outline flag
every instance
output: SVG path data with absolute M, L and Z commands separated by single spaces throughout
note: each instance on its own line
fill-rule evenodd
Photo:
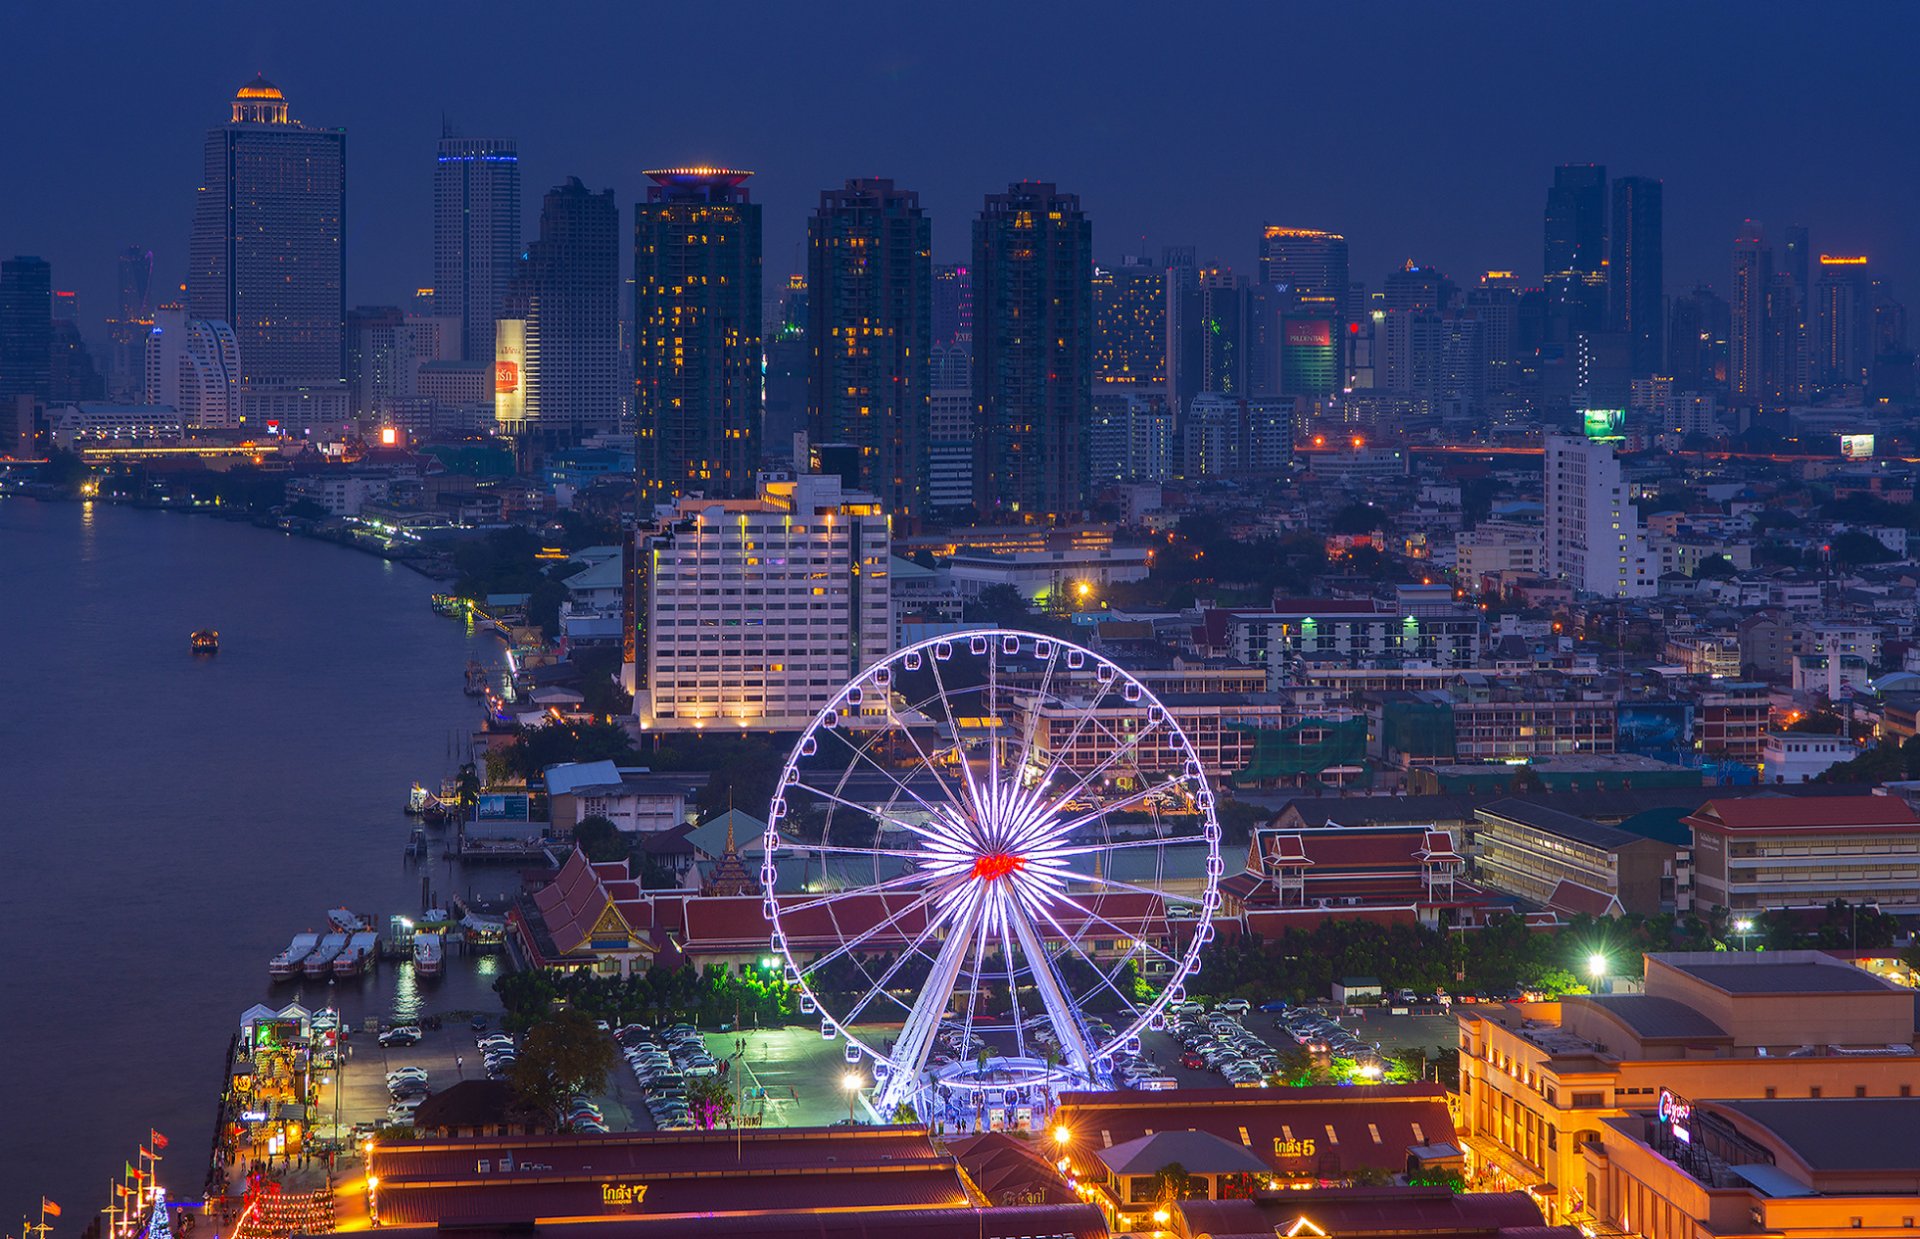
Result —
M 137 1181 L 142 1180 L 146 1177 L 145 1172 L 137 1169 L 129 1163 L 125 1165 L 125 1174 L 132 1177 Z
M 43 1196 L 41 1200 L 41 1208 L 43 1215 L 57 1217 L 61 1216 L 61 1209 L 58 1204 Z
M 118 1194 L 123 1197 L 131 1194 L 131 1190 L 123 1184 L 116 1184 L 115 1187 Z
M 157 1156 L 143 1145 L 139 1150 L 140 1156 L 144 1159 L 155 1159 Z
M 150 1142 L 154 1150 L 158 1151 L 167 1147 L 168 1142 L 167 1138 L 156 1130 L 150 1129 Z

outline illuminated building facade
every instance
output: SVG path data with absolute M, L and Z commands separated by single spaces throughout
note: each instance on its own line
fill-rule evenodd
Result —
M 643 728 L 666 730 L 721 728 L 799 730 L 851 678 L 891 649 L 888 515 L 874 496 L 844 489 L 836 474 L 803 474 L 788 481 L 762 480 L 757 498 L 728 500 L 685 497 L 657 509 L 654 524 L 637 534 L 633 596 L 635 711 Z
M 809 435 L 814 444 L 847 444 L 858 451 L 858 482 L 891 512 L 913 521 L 922 514 L 927 504 L 932 283 L 931 224 L 914 192 L 897 189 L 889 179 L 854 179 L 841 189 L 825 191 L 808 225 L 808 335 L 812 345 L 809 378 Z
M 1563 339 L 1583 330 L 1598 330 L 1604 327 L 1607 293 L 1606 246 L 1607 175 L 1604 165 L 1564 165 L 1555 169 L 1554 182 L 1548 193 L 1545 213 L 1543 271 L 1552 315 L 1565 323 Z
M 1091 417 L 1092 350 L 1092 229 L 1076 195 L 1062 193 L 1051 183 L 1019 181 L 1002 194 L 989 195 L 973 227 L 975 505 L 982 520 L 1060 521 L 1085 509 L 1089 466 L 1087 430 Z
M 180 309 L 160 310 L 146 338 L 144 359 L 145 404 L 173 407 L 185 429 L 230 430 L 244 427 L 239 388 L 241 365 L 236 335 L 228 323 L 190 318 Z
M 1748 218 L 1734 242 L 1729 303 L 1730 311 L 1727 374 L 1728 389 L 1735 400 L 1758 401 L 1765 394 L 1765 372 L 1768 290 L 1773 282 L 1771 252 L 1767 249 L 1761 223 Z
M 1550 1002 L 1455 1007 L 1460 1027 L 1460 1130 L 1468 1150 L 1470 1182 L 1532 1190 L 1556 1220 L 1589 1221 L 1604 1214 L 1603 1176 L 1594 1174 L 1591 1155 L 1609 1121 L 1656 1109 L 1663 1090 L 1700 1102 L 1738 1099 L 1903 1097 L 1920 1084 L 1912 993 L 1820 951 L 1723 951 L 1647 955 L 1643 992 L 1567 997 Z
M 207 132 L 189 256 L 188 307 L 191 318 L 229 323 L 237 338 L 242 366 L 240 396 L 253 423 L 277 422 L 283 432 L 344 423 L 347 415 L 345 321 L 346 134 L 343 130 L 314 128 L 294 121 L 282 90 L 261 76 L 241 87 L 231 104 L 231 123 Z
M 1812 289 L 1814 329 L 1812 359 L 1815 382 L 1823 386 L 1864 385 L 1869 377 L 1873 351 L 1873 288 L 1866 255 L 1819 255 L 1818 277 Z
M 1583 592 L 1621 598 L 1653 596 L 1658 585 L 1657 563 L 1649 548 L 1638 510 L 1627 497 L 1627 485 L 1620 464 L 1609 442 L 1578 436 L 1556 435 L 1547 437 L 1544 455 L 1545 572 Z
M 695 166 L 651 171 L 647 201 L 636 205 L 634 228 L 634 355 L 639 483 L 643 497 L 654 502 L 697 493 L 711 498 L 751 496 L 761 453 L 762 391 L 762 295 L 761 212 L 743 187 L 751 172 Z
M 436 315 L 457 317 L 460 323 L 458 358 L 467 360 L 491 358 L 495 339 L 494 323 L 500 318 L 520 254 L 521 179 L 516 144 L 512 139 L 459 137 L 443 132 L 436 155 L 434 214 L 434 308 Z
M 1277 297 L 1282 313 L 1330 322 L 1338 334 L 1345 335 L 1360 307 L 1350 304 L 1351 286 L 1347 240 L 1341 234 L 1315 229 L 1267 225 L 1263 228 L 1259 248 L 1259 283 Z
M 0 399 L 10 403 L 21 396 L 43 404 L 50 398 L 53 337 L 51 272 L 49 263 L 35 256 L 20 256 L 0 262 Z
M 1093 300 L 1095 317 L 1094 374 L 1097 383 L 1110 384 L 1164 383 L 1166 358 L 1165 340 L 1167 311 L 1165 276 L 1160 269 L 1134 259 L 1118 267 L 1096 269 L 1093 278 Z
M 109 340 L 108 393 L 115 401 L 137 400 L 144 385 L 144 351 L 147 332 L 153 324 L 152 284 L 153 252 L 137 245 L 122 250 L 117 256 L 117 301 L 115 315 L 107 321 Z

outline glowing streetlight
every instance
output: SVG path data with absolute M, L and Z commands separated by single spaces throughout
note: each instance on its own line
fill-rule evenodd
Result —
M 1732 927 L 1736 933 L 1740 935 L 1742 951 L 1746 949 L 1748 935 L 1754 930 L 1754 920 L 1750 917 L 1741 917 L 1733 920 Z
M 1358 1068 L 1357 1075 L 1372 1081 L 1377 1081 L 1383 1077 L 1383 1067 L 1377 1063 L 1366 1063 Z
M 1053 1137 L 1057 1145 L 1064 1147 L 1071 1139 L 1072 1132 L 1063 1124 L 1056 1126 L 1053 1130 Z
M 1608 969 L 1608 960 L 1603 954 L 1595 952 L 1589 955 L 1587 962 L 1589 975 L 1596 984 L 1606 976 Z
M 864 1083 L 863 1077 L 857 1072 L 849 1071 L 843 1075 L 842 1084 L 847 1093 L 848 1115 L 848 1121 L 851 1126 L 855 1121 L 855 1103 L 859 1090 Z

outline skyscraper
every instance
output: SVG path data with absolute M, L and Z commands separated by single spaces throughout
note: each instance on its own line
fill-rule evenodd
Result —
M 963 264 L 939 264 L 934 267 L 932 305 L 932 345 L 959 347 L 970 359 L 973 345 L 972 284 L 970 268 Z
M 105 382 L 81 333 L 77 294 L 70 290 L 55 290 L 52 299 L 52 346 L 49 375 L 49 403 L 54 405 L 103 400 L 105 396 Z
M 743 187 L 751 172 L 706 167 L 651 170 L 647 202 L 636 205 L 634 230 L 636 457 L 643 496 L 656 501 L 700 491 L 709 497 L 752 496 L 760 457 L 762 306 L 761 212 Z
M 1628 336 L 1628 364 L 1632 377 L 1644 377 L 1662 370 L 1664 341 L 1663 310 L 1662 182 L 1652 177 L 1620 177 L 1613 182 L 1609 269 L 1611 330 Z
M 1546 439 L 1544 459 L 1545 568 L 1548 576 L 1560 579 L 1581 592 L 1621 598 L 1653 596 L 1658 588 L 1658 558 L 1650 554 L 1638 511 L 1629 498 L 1626 480 L 1609 438 L 1552 435 Z
M 237 91 L 228 124 L 208 131 L 190 251 L 189 310 L 192 317 L 230 323 L 240 346 L 242 401 L 254 422 L 278 422 L 282 430 L 343 423 L 346 415 L 344 318 L 345 308 L 346 135 L 343 131 L 312 128 L 294 120 L 281 89 L 258 76 Z
M 145 336 L 153 321 L 152 292 L 153 252 L 138 246 L 131 246 L 120 251 L 117 257 L 117 296 L 114 314 L 107 321 L 109 341 L 108 394 L 113 401 L 130 404 L 138 402 L 144 383 L 144 358 Z
M 1093 299 L 1095 319 L 1094 371 L 1096 382 L 1111 384 L 1148 384 L 1164 382 L 1167 351 L 1165 344 L 1167 305 L 1163 272 L 1147 263 L 1131 259 L 1117 267 L 1096 269 L 1093 279 Z
M 1183 421 L 1195 398 L 1205 392 L 1242 398 L 1269 393 L 1275 365 L 1270 304 L 1266 291 L 1222 266 L 1207 266 L 1198 271 L 1192 285 L 1169 292 L 1167 380 L 1177 417 Z
M 1279 309 L 1285 314 L 1329 320 L 1337 334 L 1343 335 L 1357 308 L 1347 305 L 1351 287 L 1347 240 L 1340 234 L 1314 229 L 1264 225 L 1259 248 L 1259 283 L 1279 297 Z
M 1062 193 L 1050 182 L 1018 182 L 1002 194 L 990 194 L 973 226 L 975 469 L 976 506 L 982 519 L 1059 520 L 1084 510 L 1089 466 L 1087 432 L 1091 417 L 1092 341 L 1092 228 L 1076 195 Z
M 36 256 L 20 256 L 0 262 L 0 402 L 10 406 L 22 395 L 42 405 L 50 399 L 51 363 L 53 340 L 51 269 L 46 261 Z
M 458 137 L 444 131 L 438 145 L 434 190 L 434 314 L 460 319 L 460 357 L 469 360 L 493 358 L 496 321 L 501 315 L 520 254 L 521 181 L 516 144 L 512 139 Z
M 887 179 L 853 179 L 841 189 L 823 191 L 818 209 L 808 221 L 808 336 L 812 346 L 808 404 L 810 438 L 815 444 L 838 443 L 857 448 L 859 489 L 877 496 L 889 512 L 914 521 L 924 512 L 927 495 L 932 292 L 931 225 L 915 193 L 897 188 Z
M 1813 344 L 1814 381 L 1822 386 L 1865 385 L 1870 372 L 1874 349 L 1872 282 L 1866 255 L 1831 255 L 1822 253 L 1818 259 L 1818 276 L 1812 290 L 1814 331 Z
M 1733 399 L 1751 402 L 1761 400 L 1766 390 L 1765 358 L 1767 351 L 1767 307 L 1772 278 L 1771 252 L 1766 248 L 1763 226 L 1757 221 L 1748 218 L 1734 241 L 1729 303 L 1730 313 L 1727 383 Z
M 497 328 L 511 353 L 516 323 L 521 336 L 524 412 L 518 424 L 507 428 L 522 440 L 522 452 L 546 452 L 570 446 L 587 436 L 619 428 L 622 380 L 619 371 L 619 214 L 612 189 L 590 192 L 578 178 L 571 177 L 543 197 L 538 236 L 530 244 L 507 301 L 510 314 Z M 496 338 L 496 385 L 506 381 L 499 369 L 503 358 Z
M 1605 266 L 1607 173 L 1603 165 L 1564 165 L 1555 169 L 1554 182 L 1547 195 L 1544 232 L 1543 273 L 1553 316 L 1564 323 L 1564 340 L 1581 330 L 1598 330 L 1604 325 L 1607 288 Z
M 232 430 L 240 425 L 239 354 L 234 332 L 225 322 L 190 319 L 185 311 L 175 308 L 159 310 L 145 340 L 143 358 L 145 404 L 173 406 L 186 429 Z

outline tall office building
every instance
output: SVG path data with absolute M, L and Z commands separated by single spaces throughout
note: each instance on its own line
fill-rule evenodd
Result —
M 1650 553 L 1637 509 L 1628 498 L 1627 485 L 1609 436 L 1612 426 L 1602 426 L 1600 438 L 1553 434 L 1546 439 L 1544 462 L 1544 545 L 1546 575 L 1562 580 L 1580 592 L 1619 598 L 1653 596 L 1658 589 L 1658 559 Z
M 436 316 L 460 319 L 459 357 L 468 361 L 493 358 L 496 331 L 521 252 L 521 180 L 516 144 L 512 139 L 458 137 L 445 130 L 438 144 L 434 188 L 434 309 Z
M 1569 339 L 1580 330 L 1597 330 L 1604 327 L 1606 300 L 1607 173 L 1603 165 L 1568 165 L 1555 168 L 1554 182 L 1547 195 L 1544 222 L 1543 274 L 1553 318 L 1564 324 L 1562 339 Z
M 152 282 L 153 270 L 153 251 L 137 246 L 122 249 L 116 257 L 117 291 L 115 312 L 107 321 L 109 344 L 107 387 L 110 400 L 124 404 L 137 403 L 144 384 L 144 359 L 145 337 L 153 322 Z
M 1628 363 L 1633 377 L 1643 377 L 1662 371 L 1664 339 L 1663 242 L 1662 182 L 1652 177 L 1620 177 L 1613 182 L 1609 264 L 1611 330 L 1628 336 Z
M 1276 363 L 1272 301 L 1266 290 L 1220 266 L 1208 266 L 1195 273 L 1191 283 L 1168 293 L 1166 381 L 1178 416 L 1183 418 L 1198 395 L 1209 392 L 1241 398 L 1272 392 Z
M 261 76 L 236 92 L 228 124 L 208 131 L 190 249 L 188 306 L 191 317 L 230 323 L 240 347 L 243 401 L 254 423 L 277 423 L 282 431 L 343 424 L 346 416 L 344 319 L 346 311 L 346 133 L 315 128 L 294 121 L 282 90 Z
M 890 547 L 888 519 L 876 497 L 847 489 L 836 474 L 802 474 L 786 480 L 758 479 L 754 497 L 725 500 L 683 497 L 655 508 L 655 520 L 636 534 L 632 614 L 634 711 L 644 729 L 666 731 L 713 728 L 800 729 L 831 701 L 841 686 L 893 648 L 888 566 Z
M 934 267 L 931 316 L 932 326 L 931 343 L 936 346 L 952 346 L 960 348 L 969 359 L 972 355 L 973 337 L 973 318 L 972 281 L 970 268 L 964 264 L 939 264 Z
M 504 429 L 521 441 L 523 456 L 563 449 L 588 436 L 619 428 L 623 382 L 619 370 L 619 212 L 611 189 L 591 192 L 575 177 L 544 195 L 537 237 L 530 243 L 507 299 L 507 314 L 496 324 L 495 363 L 497 393 L 517 379 L 518 389 L 510 406 L 495 405 Z
M 1734 241 L 1729 303 L 1730 313 L 1727 385 L 1734 400 L 1752 402 L 1761 400 L 1766 395 L 1767 307 L 1772 278 L 1771 252 L 1767 249 L 1762 224 L 1748 218 Z
M 1874 353 L 1873 288 L 1866 255 L 1819 255 L 1818 275 L 1812 289 L 1814 330 L 1812 356 L 1815 382 L 1821 386 L 1864 385 L 1868 380 Z
M 1813 266 L 1809 226 L 1803 224 L 1786 226 L 1780 268 L 1793 277 L 1796 286 L 1803 298 L 1808 296 L 1813 286 L 1812 279 L 1815 274 Z
M 1679 390 L 1683 392 L 1721 386 L 1727 382 L 1730 329 L 1730 304 L 1707 286 L 1701 284 L 1688 293 L 1674 296 L 1669 309 L 1667 363 Z
M 1165 381 L 1167 301 L 1164 276 L 1158 268 L 1133 258 L 1116 267 L 1096 269 L 1093 278 L 1093 300 L 1095 319 L 1094 374 L 1097 384 L 1151 384 Z
M 751 172 L 704 167 L 651 170 L 647 202 L 636 205 L 634 252 L 635 402 L 638 438 L 636 456 L 643 496 L 657 501 L 696 492 L 712 497 L 753 495 L 762 433 L 761 212 L 743 187 Z
M 49 404 L 60 405 L 104 400 L 106 393 L 105 378 L 96 365 L 81 330 L 77 294 L 70 290 L 55 290 L 52 297 L 52 348 L 49 370 Z
M 914 192 L 898 189 L 887 179 L 853 179 L 841 189 L 823 191 L 819 207 L 808 222 L 808 297 L 811 364 L 809 383 L 809 433 L 813 444 L 844 443 L 858 451 L 858 488 L 877 496 L 890 512 L 913 521 L 924 513 L 928 483 L 928 435 L 932 291 L 931 224 Z
M 975 493 L 980 519 L 1059 520 L 1084 511 L 1089 466 L 1087 430 L 1091 417 L 1092 347 L 1092 229 L 1076 195 L 1060 193 L 1052 183 L 1018 182 L 1002 194 L 989 195 L 973 226 L 974 374 L 976 425 Z
M 20 256 L 0 262 L 0 401 L 10 405 L 21 396 L 43 405 L 50 400 L 53 333 L 51 271 L 48 262 L 36 256 Z
M 1359 310 L 1348 302 L 1351 286 L 1347 240 L 1340 234 L 1314 229 L 1264 225 L 1260 241 L 1258 283 L 1280 297 L 1279 306 L 1283 313 L 1331 321 L 1338 333 L 1344 335 L 1352 315 Z
M 778 311 L 765 342 L 766 363 L 763 405 L 763 458 L 764 462 L 787 461 L 798 466 L 805 466 L 804 451 L 796 461 L 795 438 L 806 433 L 808 425 L 808 388 L 812 363 L 808 332 L 810 301 L 806 275 L 790 274 L 778 300 Z
M 191 319 L 185 310 L 171 308 L 159 310 L 143 344 L 144 403 L 174 407 L 186 430 L 231 430 L 241 426 L 240 361 L 236 336 L 225 322 Z

